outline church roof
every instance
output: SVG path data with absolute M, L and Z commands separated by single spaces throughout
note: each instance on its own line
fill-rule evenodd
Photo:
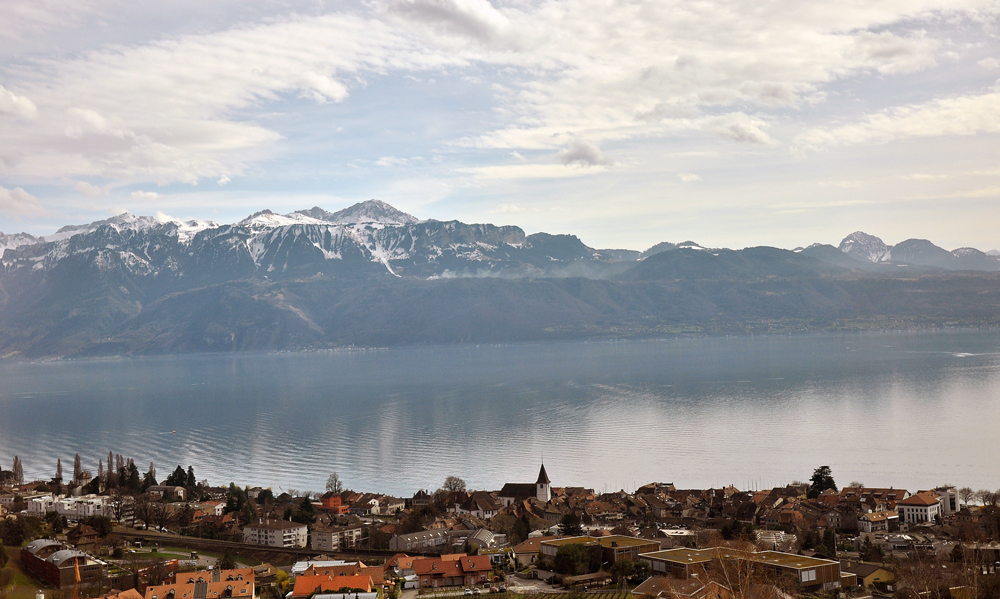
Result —
M 548 478 L 543 464 L 542 463 L 536 484 L 548 484 L 551 482 Z

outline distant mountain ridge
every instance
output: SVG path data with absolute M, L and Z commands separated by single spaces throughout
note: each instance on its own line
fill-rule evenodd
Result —
M 839 247 L 840 251 L 857 260 L 865 262 L 937 268 L 951 270 L 996 271 L 1000 270 L 1000 259 L 997 255 L 966 247 L 956 249 L 950 252 L 924 239 L 909 239 L 892 246 L 887 245 L 879 238 L 857 230 L 843 239 Z
M 704 247 L 692 241 L 660 243 L 645 251 L 591 248 L 574 235 L 528 234 L 518 227 L 420 219 L 374 199 L 333 213 L 318 207 L 282 214 L 263 209 L 233 224 L 122 214 L 89 224 L 65 226 L 52 235 L 0 235 L 0 356 L 58 356 L 298 348 L 615 336 L 646 336 L 681 331 L 736 332 L 783 327 L 829 327 L 843 319 L 978 324 L 1000 322 L 1000 287 L 991 272 L 1000 270 L 1000 258 L 968 247 L 949 252 L 925 240 L 910 240 L 891 246 L 863 232 L 852 233 L 837 247 L 819 244 L 791 251 L 768 247 L 737 250 Z

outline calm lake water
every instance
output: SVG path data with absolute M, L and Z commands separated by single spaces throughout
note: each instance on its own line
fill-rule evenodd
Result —
M 20 454 L 27 478 L 53 477 L 57 457 L 70 473 L 75 452 L 92 472 L 109 450 L 134 457 L 142 472 L 154 460 L 161 480 L 177 465 L 193 465 L 199 480 L 321 491 L 329 472 L 337 471 L 348 487 L 408 496 L 420 488 L 436 489 L 449 474 L 463 477 L 471 487 L 497 489 L 506 482 L 533 482 L 542 457 L 553 484 L 629 490 L 650 481 L 673 482 L 682 488 L 730 485 L 761 488 L 808 478 L 815 467 L 829 464 L 837 481 L 918 489 L 945 483 L 992 489 L 1000 487 L 1000 332 L 963 332 L 859 334 L 417 348 L 317 353 L 188 356 L 136 359 L 0 364 L 0 463 L 9 470 L 13 454 Z

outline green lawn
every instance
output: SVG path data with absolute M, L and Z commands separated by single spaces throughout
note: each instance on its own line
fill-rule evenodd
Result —
M 22 570 L 20 564 L 20 548 L 16 547 L 4 547 L 9 557 L 6 568 L 14 572 L 13 585 L 8 595 L 8 599 L 34 599 L 35 591 L 42 587 Z

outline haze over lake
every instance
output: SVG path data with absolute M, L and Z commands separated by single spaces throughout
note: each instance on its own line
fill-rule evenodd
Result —
M 27 479 L 53 477 L 57 457 L 68 467 L 77 451 L 92 472 L 110 450 L 135 458 L 141 472 L 154 460 L 161 480 L 177 465 L 193 465 L 198 480 L 320 491 L 329 473 L 336 470 L 347 487 L 409 496 L 419 488 L 437 489 L 447 475 L 459 475 L 473 488 L 497 489 L 506 482 L 533 481 L 542 457 L 553 484 L 629 490 L 655 479 L 685 488 L 734 484 L 740 488 L 766 487 L 808 478 L 816 466 L 829 464 L 840 486 L 853 480 L 914 490 L 944 483 L 987 489 L 999 485 L 1000 333 L 992 331 L 922 332 L 530 344 L 498 346 L 452 346 L 312 353 L 194 355 L 138 359 L 4 363 L 0 367 L 0 458 L 7 469 L 14 454 L 21 455 Z

